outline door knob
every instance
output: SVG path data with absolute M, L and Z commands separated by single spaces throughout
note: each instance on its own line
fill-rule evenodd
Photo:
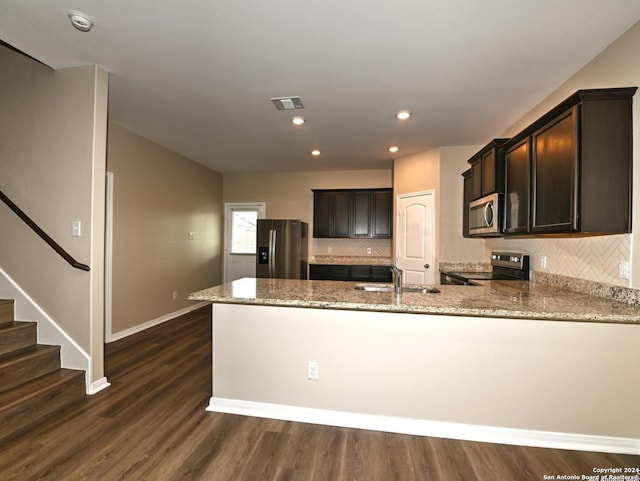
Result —
M 430 268 L 430 265 L 427 263 L 428 264 L 424 264 L 424 268 L 426 269 Z

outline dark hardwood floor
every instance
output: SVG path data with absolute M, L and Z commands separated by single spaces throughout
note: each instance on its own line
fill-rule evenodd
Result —
M 112 386 L 99 394 L 91 396 L 52 419 L 2 444 L 0 448 L 0 480 L 103 481 L 122 480 L 306 481 L 464 481 L 543 480 L 545 475 L 592 475 L 595 467 L 640 467 L 640 456 L 629 456 L 521 447 L 392 434 L 236 416 L 206 412 L 211 386 L 211 334 L 208 307 L 106 346 L 106 374 Z

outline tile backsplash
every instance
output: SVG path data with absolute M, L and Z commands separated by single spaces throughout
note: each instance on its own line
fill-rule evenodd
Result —
M 572 238 L 488 239 L 485 243 L 485 258 L 488 258 L 491 251 L 502 250 L 527 252 L 530 256 L 531 270 L 625 287 L 629 287 L 629 279 L 619 279 L 619 263 L 630 261 L 630 254 L 631 240 L 630 234 Z M 546 256 L 546 270 L 541 267 L 541 256 Z
M 391 239 L 346 239 L 324 238 L 313 238 L 312 241 L 310 255 L 315 256 L 362 256 L 383 257 L 391 257 Z M 370 253 L 366 250 L 370 248 Z

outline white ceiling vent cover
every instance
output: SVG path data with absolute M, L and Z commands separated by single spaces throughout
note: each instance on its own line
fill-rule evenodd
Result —
M 303 109 L 304 106 L 300 97 L 296 96 L 297 97 L 284 97 L 272 98 L 270 99 L 277 109 L 278 110 L 286 110 Z

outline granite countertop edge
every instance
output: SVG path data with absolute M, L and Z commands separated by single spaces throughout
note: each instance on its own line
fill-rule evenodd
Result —
M 528 282 L 512 281 L 487 281 L 476 287 L 460 286 L 436 286 L 441 292 L 437 294 L 406 293 L 399 299 L 392 293 L 356 292 L 355 286 L 362 283 L 352 282 L 272 280 L 247 278 L 239 280 L 248 285 L 258 286 L 253 293 L 229 292 L 234 284 L 225 284 L 191 294 L 188 299 L 215 303 L 346 310 L 480 317 L 627 324 L 640 324 L 640 308 L 575 292 L 537 287 Z M 302 289 L 308 285 L 312 286 L 312 292 Z M 491 303 L 492 307 L 487 307 L 487 303 Z
M 387 266 L 391 266 L 393 260 L 389 257 L 371 256 L 342 256 L 320 255 L 312 256 L 308 259 L 309 264 L 320 265 L 364 265 Z

